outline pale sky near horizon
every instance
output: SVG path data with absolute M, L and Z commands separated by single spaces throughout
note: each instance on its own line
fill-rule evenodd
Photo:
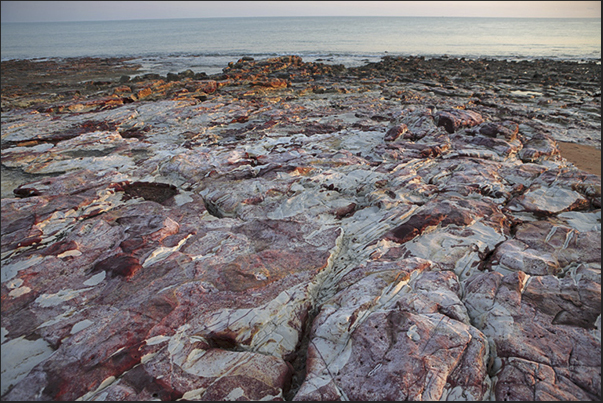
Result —
M 1 1 L 1 22 L 96 21 L 105 20 L 163 19 L 172 18 L 257 17 L 286 16 L 393 16 L 478 17 L 553 18 L 601 18 L 601 1 Z

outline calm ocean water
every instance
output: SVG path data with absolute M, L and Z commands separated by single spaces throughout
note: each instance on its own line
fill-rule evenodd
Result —
M 257 59 L 286 54 L 303 56 L 304 61 L 320 61 L 352 67 L 379 60 L 383 55 L 420 55 L 428 57 L 446 55 L 457 57 L 476 58 L 481 57 L 511 59 L 551 58 L 573 60 L 601 60 L 601 19 L 528 19 L 494 18 L 395 17 L 267 17 L 263 18 L 225 18 L 39 23 L 2 23 L 1 60 L 90 56 L 112 57 L 117 56 L 135 56 L 144 69 L 162 74 L 190 69 L 196 72 L 219 73 L 228 63 L 244 56 L 251 56 Z

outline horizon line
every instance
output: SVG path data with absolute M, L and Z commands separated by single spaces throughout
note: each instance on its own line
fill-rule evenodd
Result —
M 160 18 L 140 18 L 118 19 L 84 20 L 64 20 L 42 21 L 0 21 L 0 23 L 58 23 L 81 22 L 98 22 L 127 21 L 151 21 L 174 20 L 213 19 L 233 19 L 256 18 L 355 18 L 444 18 L 451 19 L 460 18 L 485 19 L 556 19 L 561 20 L 566 19 L 595 20 L 600 20 L 602 17 L 536 17 L 532 16 L 528 17 L 522 17 L 518 16 L 508 17 L 476 16 L 421 16 L 423 15 L 414 16 L 371 15 L 369 16 L 351 15 L 314 15 L 298 16 L 284 15 L 282 16 L 226 16 L 204 17 L 182 17 Z

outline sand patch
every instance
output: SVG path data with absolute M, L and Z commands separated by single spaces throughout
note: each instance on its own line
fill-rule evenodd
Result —
M 566 159 L 571 162 L 577 167 L 590 173 L 601 176 L 601 150 L 591 146 L 576 144 L 577 143 L 562 142 L 558 141 L 558 147 L 562 156 Z

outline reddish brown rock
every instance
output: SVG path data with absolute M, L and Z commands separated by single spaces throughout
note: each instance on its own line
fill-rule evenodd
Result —
M 437 126 L 443 126 L 448 133 L 453 133 L 464 127 L 471 127 L 484 122 L 483 117 L 477 112 L 469 110 L 449 109 L 450 110 L 440 111 L 436 113 L 435 117 L 437 121 Z
M 385 141 L 394 141 L 396 140 L 407 132 L 408 128 L 405 124 L 400 124 L 398 125 L 392 126 L 386 133 L 386 134 L 384 138 Z
M 261 60 L 243 58 L 212 77 L 190 71 L 162 76 L 152 73 L 126 78 L 89 76 L 112 66 L 95 61 L 2 63 L 2 400 L 488 400 L 600 400 L 600 178 L 575 167 L 559 155 L 555 138 L 569 137 L 598 142 L 597 66 L 591 63 L 478 61 L 447 58 L 388 57 L 358 68 L 304 62 L 297 55 Z M 544 86 L 539 101 L 518 95 L 516 88 Z M 562 73 L 574 75 L 581 85 L 551 81 Z M 524 73 L 538 70 L 542 77 L 531 79 Z M 61 65 L 70 76 L 59 79 Z
M 286 80 L 281 79 L 277 78 L 272 78 L 274 79 L 258 81 L 253 81 L 250 83 L 252 86 L 256 86 L 274 88 L 286 88 L 288 84 Z
M 553 276 L 530 277 L 521 272 L 504 276 L 494 272 L 476 276 L 467 284 L 465 302 L 473 324 L 494 342 L 495 351 L 494 370 L 498 380 L 493 389 L 498 400 L 523 400 L 529 395 L 540 400 L 556 399 L 567 400 L 596 400 L 600 398 L 600 377 L 590 369 L 600 367 L 600 342 L 592 330 L 595 326 L 595 322 L 600 316 L 600 277 L 595 282 L 585 276 L 577 283 L 572 279 L 559 279 Z
M 214 80 L 207 80 L 205 81 L 201 81 L 194 84 L 194 88 L 199 92 L 202 92 L 206 94 L 211 94 L 215 92 L 218 88 L 218 83 Z
M 508 121 L 500 123 L 494 123 L 490 122 L 480 125 L 478 130 L 480 134 L 490 137 L 496 137 L 501 136 L 510 141 L 514 140 L 519 132 L 519 127 L 515 122 Z
M 373 263 L 350 273 L 360 277 L 325 304 L 314 323 L 307 361 L 308 374 L 294 400 L 403 400 L 407 399 L 426 400 L 455 399 L 461 396 L 481 399 L 488 395 L 489 385 L 486 379 L 486 362 L 482 360 L 487 351 L 487 341 L 480 332 L 464 323 L 469 319 L 462 310 L 455 314 L 452 305 L 460 306 L 454 276 L 443 272 L 431 271 L 427 262 L 410 259 L 389 263 Z M 443 310 L 452 316 L 442 315 Z
M 29 254 L 39 263 L 10 271 L 21 280 L 22 296 L 3 294 L 3 326 L 11 334 L 30 334 L 45 321 L 42 332 L 46 341 L 52 341 L 57 361 L 52 360 L 33 371 L 22 383 L 11 388 L 8 399 L 29 399 L 32 384 L 44 398 L 73 400 L 84 395 L 95 396 L 95 390 L 109 378 L 129 374 L 103 392 L 113 397 L 148 398 L 154 394 L 171 398 L 202 395 L 209 400 L 246 397 L 252 400 L 269 397 L 280 399 L 291 377 L 291 370 L 283 357 L 292 353 L 299 339 L 310 298 L 306 284 L 326 266 L 338 234 L 337 230 L 316 234 L 295 222 L 252 222 L 238 226 L 238 236 L 231 240 L 230 223 L 222 227 L 200 219 L 204 210 L 200 199 L 182 210 L 177 207 L 167 208 L 146 196 L 133 204 L 125 205 L 76 225 L 65 242 L 46 249 L 43 255 Z M 154 340 L 164 340 L 188 348 L 187 339 L 201 333 L 207 345 L 191 344 L 188 354 L 170 358 L 145 359 L 145 372 L 132 372 L 146 354 L 156 355 Z M 12 321 L 12 313 L 28 302 L 43 309 L 27 321 Z M 51 320 L 69 306 L 75 307 L 86 300 L 89 308 L 81 309 L 66 321 Z M 164 379 L 180 358 L 183 376 L 166 383 Z M 6 234 L 29 228 L 33 222 L 26 220 L 3 229 Z M 85 377 L 86 383 L 70 383 L 76 372 Z M 199 320 L 189 332 L 191 314 Z M 306 240 L 318 245 L 311 254 Z M 225 255 L 226 249 L 238 256 L 235 260 Z M 222 314 L 232 315 L 232 320 L 219 319 Z M 77 289 L 61 291 L 75 283 Z M 77 270 L 63 270 L 71 263 Z M 214 372 L 203 375 L 208 368 L 217 368 Z M 207 352 L 201 360 L 199 347 Z M 248 352 L 237 351 L 241 347 L 252 350 Z M 95 343 L 94 350 L 83 347 Z M 186 280 L 192 274 L 195 282 Z

